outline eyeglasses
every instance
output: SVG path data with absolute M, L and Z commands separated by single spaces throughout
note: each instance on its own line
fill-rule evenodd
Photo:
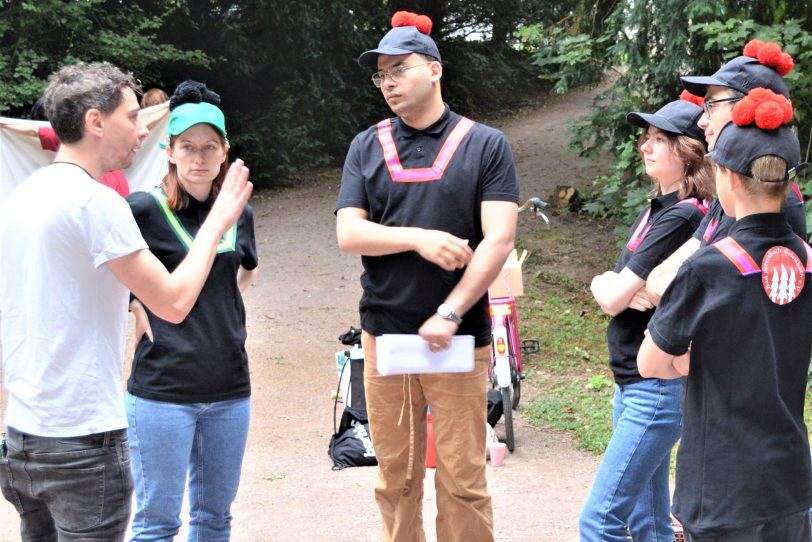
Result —
M 397 65 L 388 71 L 380 70 L 372 75 L 371 79 L 375 87 L 381 88 L 387 76 L 391 78 L 395 82 L 399 81 L 407 70 L 417 67 L 428 65 L 431 62 L 425 62 L 427 63 L 412 65 L 413 66 Z
M 743 96 L 738 97 L 732 97 L 713 100 L 705 100 L 703 104 L 703 108 L 706 116 L 710 118 L 713 107 L 717 104 L 727 102 L 736 102 L 742 100 Z

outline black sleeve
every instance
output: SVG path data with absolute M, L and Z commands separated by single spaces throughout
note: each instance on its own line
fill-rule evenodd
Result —
M 364 160 L 360 135 L 355 137 L 350 146 L 344 165 L 336 210 L 346 207 L 354 207 L 369 210 L 369 203 L 367 197 L 365 182 L 362 165 Z
M 666 212 L 653 223 L 650 229 L 625 266 L 641 279 L 646 280 L 650 272 L 690 238 L 694 230 L 689 218 L 681 212 Z M 675 211 L 683 211 L 683 209 L 675 209 Z
M 687 350 L 694 335 L 706 300 L 705 289 L 697 276 L 693 263 L 689 261 L 681 266 L 676 276 L 665 292 L 648 325 L 650 335 L 655 344 L 666 353 L 676 356 L 684 354 Z
M 792 186 L 782 207 L 782 211 L 786 214 L 787 221 L 794 232 L 803 239 L 807 239 L 807 229 L 804 203 L 796 191 L 797 185 Z
M 477 128 L 487 129 L 493 132 L 487 142 L 486 159 L 483 163 L 483 168 L 481 180 L 481 201 L 509 201 L 519 203 L 519 182 L 510 146 L 504 134 L 497 130 L 477 125 Z
M 241 266 L 247 270 L 255 269 L 258 265 L 258 255 L 257 251 L 254 227 L 253 211 L 251 206 L 246 204 L 240 219 L 240 223 L 238 227 L 238 236 L 242 251 Z

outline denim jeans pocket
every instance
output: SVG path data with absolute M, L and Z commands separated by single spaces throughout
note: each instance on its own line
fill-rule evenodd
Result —
M 57 497 L 51 501 L 51 511 L 57 523 L 71 530 L 81 531 L 98 525 L 102 520 L 105 498 L 105 470 L 108 466 L 100 463 L 94 458 L 91 466 L 82 465 L 90 462 L 79 461 L 73 466 L 66 465 L 48 470 L 47 479 L 48 491 Z
M 3 497 L 14 506 L 19 515 L 23 513 L 22 505 L 19 496 L 13 486 L 13 478 L 8 458 L 0 459 L 0 487 Z

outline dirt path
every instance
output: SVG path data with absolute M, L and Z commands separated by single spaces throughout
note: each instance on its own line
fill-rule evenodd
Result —
M 341 171 L 330 169 L 285 190 L 258 192 L 253 198 L 261 262 L 261 278 L 246 296 L 253 389 L 253 417 L 239 496 L 235 503 L 233 541 L 379 541 L 379 518 L 373 497 L 376 468 L 354 468 L 334 473 L 326 451 L 333 428 L 331 392 L 337 385 L 333 353 L 341 346 L 336 337 L 358 321 L 360 259 L 339 254 L 335 241 L 333 212 Z M 493 496 L 496 539 L 503 541 L 577 541 L 577 518 L 598 464 L 598 458 L 575 451 L 568 436 L 534 429 L 519 419 L 516 452 L 506 458 L 504 468 L 488 468 L 489 486 Z M 565 122 L 569 116 L 583 114 L 589 108 L 591 92 L 584 91 L 548 103 L 540 109 L 530 110 L 501 125 L 511 142 L 522 184 L 522 197 L 550 198 L 557 184 L 585 186 L 594 174 L 592 167 L 566 152 Z M 4 500 L 0 504 L 0 540 L 19 540 L 17 514 Z M 431 470 L 426 485 L 425 521 L 428 540 L 435 540 L 433 524 L 435 509 Z M 562 218 L 556 227 L 570 228 L 573 235 L 589 235 L 589 229 L 575 218 Z

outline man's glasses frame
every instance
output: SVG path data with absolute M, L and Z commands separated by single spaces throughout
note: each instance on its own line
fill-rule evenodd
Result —
M 714 106 L 721 103 L 730 102 L 736 102 L 742 100 L 745 96 L 739 96 L 737 97 L 732 97 L 724 98 L 713 100 L 704 100 L 703 107 L 706 117 L 710 118 L 712 111 Z
M 376 88 L 381 88 L 387 76 L 391 78 L 395 82 L 399 81 L 406 71 L 414 68 L 431 64 L 431 62 L 425 62 L 425 63 L 408 66 L 401 64 L 394 67 L 390 71 L 380 70 L 374 73 L 371 77 L 372 82 Z

